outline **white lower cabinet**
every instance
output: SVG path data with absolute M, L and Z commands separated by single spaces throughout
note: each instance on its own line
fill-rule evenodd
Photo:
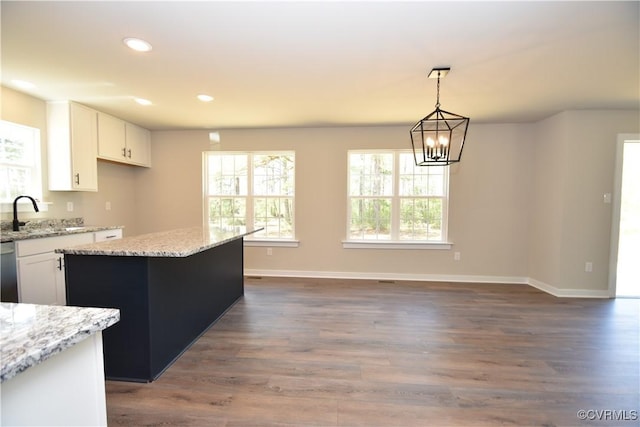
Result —
M 20 303 L 26 303 L 52 305 L 66 305 L 66 286 L 65 281 L 64 254 L 55 253 L 55 249 L 103 241 L 111 239 L 118 239 L 122 237 L 122 229 L 114 229 L 95 232 L 73 234 L 67 235 L 16 241 L 16 257 L 18 289 L 18 298 Z
M 43 254 L 29 256 L 22 258 L 18 258 L 17 263 L 19 294 L 19 298 L 20 302 L 26 303 L 52 305 L 66 305 L 65 279 L 64 274 L 63 255 L 55 253 L 45 253 Z

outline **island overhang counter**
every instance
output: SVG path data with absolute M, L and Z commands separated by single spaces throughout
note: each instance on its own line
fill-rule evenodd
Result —
M 22 425 L 71 426 L 107 426 L 107 420 L 102 343 L 102 332 L 119 321 L 119 310 L 111 309 L 40 305 L 2 302 L 0 308 L 0 425 L 18 426 Z
M 59 249 L 56 251 L 64 254 L 67 298 L 69 305 L 92 307 L 120 308 L 120 322 L 103 333 L 105 373 L 107 379 L 144 382 L 154 381 L 194 342 L 244 294 L 243 263 L 243 237 L 258 230 L 243 232 L 224 231 L 202 227 L 195 227 L 129 237 L 119 240 Z

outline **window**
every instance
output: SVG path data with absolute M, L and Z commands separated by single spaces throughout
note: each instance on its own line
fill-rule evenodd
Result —
M 40 133 L 39 129 L 29 127 L 5 121 L 0 121 L 0 202 L 11 203 L 18 195 L 29 195 L 40 201 L 42 200 L 41 161 L 40 148 Z
M 205 152 L 205 200 L 206 214 L 210 226 L 241 231 L 264 227 L 264 229 L 252 235 L 253 239 L 294 239 L 294 210 L 295 152 L 259 152 L 253 153 Z
M 348 242 L 408 242 L 447 243 L 448 176 L 450 168 L 441 166 L 421 167 L 415 165 L 412 151 L 385 150 L 387 151 L 348 151 Z M 360 247 L 346 245 L 344 247 Z

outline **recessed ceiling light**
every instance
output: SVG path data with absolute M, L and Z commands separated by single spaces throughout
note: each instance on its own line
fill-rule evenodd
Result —
M 152 50 L 152 48 L 151 44 L 141 39 L 135 38 L 126 38 L 122 41 L 130 48 L 136 51 L 143 52 L 147 52 Z
M 36 85 L 30 82 L 16 79 L 17 80 L 12 80 L 11 83 L 18 88 L 26 90 L 33 89 L 37 86 Z
M 152 102 L 146 99 L 140 98 L 134 98 L 137 103 L 141 105 L 148 106 L 148 105 L 152 105 Z
M 215 99 L 211 96 L 204 94 L 201 94 L 197 95 L 197 97 L 200 101 L 205 102 L 210 102 L 214 100 Z

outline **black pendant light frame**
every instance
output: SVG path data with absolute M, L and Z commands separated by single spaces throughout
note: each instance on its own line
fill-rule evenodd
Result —
M 416 123 L 410 131 L 410 135 L 414 154 L 414 158 L 416 166 L 446 166 L 460 162 L 470 119 L 441 109 L 439 100 L 440 78 L 447 74 L 450 68 L 434 68 L 428 76 L 438 78 L 437 91 L 437 99 L 434 111 Z

